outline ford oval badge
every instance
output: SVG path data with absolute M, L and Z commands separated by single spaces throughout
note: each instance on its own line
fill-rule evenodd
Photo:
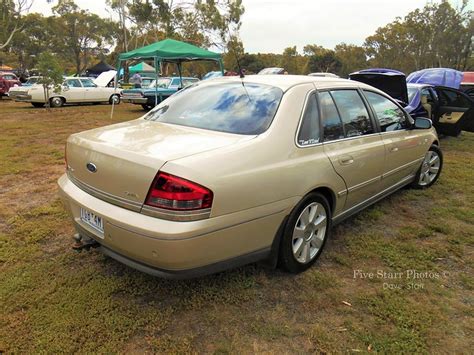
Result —
M 86 165 L 87 169 L 91 172 L 93 173 L 97 172 L 97 168 L 96 165 L 90 162 L 89 161 Z

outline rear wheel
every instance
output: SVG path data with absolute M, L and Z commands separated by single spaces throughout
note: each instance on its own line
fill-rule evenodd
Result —
M 283 268 L 288 271 L 294 273 L 302 272 L 312 266 L 321 253 L 330 231 L 331 225 L 331 210 L 328 202 L 324 196 L 318 193 L 310 193 L 292 210 L 285 228 L 280 249 L 280 263 Z
M 46 105 L 44 103 L 34 102 L 31 103 L 33 107 L 38 108 L 42 108 Z
M 54 97 L 50 99 L 50 103 L 51 107 L 59 107 L 63 106 L 64 102 L 64 99 L 60 97 Z
M 418 188 L 425 188 L 429 187 L 435 183 L 439 177 L 442 169 L 443 163 L 443 156 L 441 151 L 436 145 L 432 145 L 428 151 L 425 155 L 424 159 L 420 168 L 412 185 L 413 187 Z
M 120 104 L 120 96 L 115 94 L 111 96 L 109 100 L 109 103 L 112 104 L 116 105 Z

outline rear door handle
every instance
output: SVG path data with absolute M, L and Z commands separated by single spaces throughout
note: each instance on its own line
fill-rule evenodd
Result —
M 344 155 L 346 156 L 341 156 L 339 159 L 340 164 L 343 165 L 349 165 L 353 163 L 354 161 L 353 157 L 349 155 Z
M 391 147 L 390 150 L 390 152 L 396 152 L 400 149 L 397 147 Z

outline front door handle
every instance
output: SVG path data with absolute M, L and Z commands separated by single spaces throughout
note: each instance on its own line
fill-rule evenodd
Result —
M 400 149 L 397 147 L 391 147 L 390 150 L 390 152 L 396 152 Z
M 354 161 L 353 157 L 349 155 L 344 155 L 346 156 L 341 156 L 339 159 L 340 164 L 343 165 L 349 165 L 353 163 Z

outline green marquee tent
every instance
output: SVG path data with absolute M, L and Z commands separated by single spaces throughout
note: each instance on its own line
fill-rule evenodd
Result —
M 159 62 L 179 62 L 201 60 L 213 60 L 222 64 L 222 59 L 220 54 L 200 48 L 191 44 L 171 39 L 166 39 L 119 55 L 119 60 L 122 61 L 132 59 L 153 58 L 157 58 Z
M 144 62 L 141 62 L 137 64 L 129 67 L 129 71 L 130 73 L 145 72 L 155 72 L 155 68 L 152 66 Z

